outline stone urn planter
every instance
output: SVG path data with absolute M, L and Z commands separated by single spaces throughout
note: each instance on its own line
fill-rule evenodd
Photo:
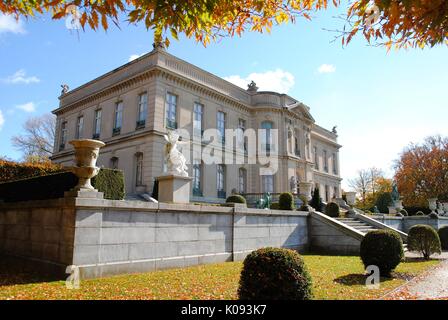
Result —
M 102 141 L 89 139 L 82 139 L 78 140 L 73 140 L 68 143 L 73 144 L 75 151 L 75 166 L 72 167 L 71 170 L 79 179 L 78 184 L 70 191 L 96 191 L 91 184 L 91 178 L 95 177 L 99 173 L 100 168 L 96 167 L 96 163 L 99 153 L 99 149 L 106 145 Z
M 302 195 L 309 201 L 310 201 L 312 197 L 311 196 L 311 191 L 313 184 L 314 183 L 308 182 L 299 182 L 299 191 L 300 195 Z

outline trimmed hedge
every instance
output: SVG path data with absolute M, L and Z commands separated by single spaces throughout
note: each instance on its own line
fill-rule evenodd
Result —
M 393 202 L 393 200 L 390 192 L 386 192 L 379 194 L 377 200 L 375 201 L 375 205 L 381 213 L 385 213 L 389 212 L 388 210 L 388 206 L 390 206 Z
M 448 250 L 448 226 L 443 226 L 445 227 L 441 227 L 438 231 L 438 234 L 441 242 L 441 246 L 443 250 Z
M 360 249 L 360 256 L 365 268 L 371 265 L 375 265 L 379 268 L 381 276 L 390 276 L 391 271 L 395 269 L 404 257 L 403 243 L 401 237 L 397 232 L 390 230 L 374 230 L 376 231 L 371 231 L 366 234 L 361 242 Z
M 4 183 L 0 183 L 0 200 L 7 202 L 53 199 L 64 197 L 64 192 L 68 191 L 77 185 L 78 179 L 73 173 L 66 171 L 37 177 L 33 177 Z M 121 200 L 125 197 L 124 176 L 122 170 L 117 170 L 102 168 L 96 177 L 92 179 L 92 186 L 104 193 L 104 198 L 112 200 Z
M 238 293 L 240 300 L 308 300 L 312 298 L 312 279 L 301 256 L 295 251 L 287 249 L 277 248 L 264 248 L 251 252 L 245 259 L 240 279 Z
M 239 195 L 232 195 L 228 197 L 227 196 L 226 203 L 235 203 L 246 204 L 246 200 L 243 196 Z
M 280 207 L 278 202 L 273 202 L 275 203 L 271 203 L 270 208 L 272 210 L 280 210 Z
M 314 190 L 312 198 L 310 202 L 309 201 L 309 205 L 315 209 L 316 211 L 321 212 L 323 207 L 322 198 L 320 197 L 320 193 L 319 188 L 316 187 Z
M 435 229 L 428 225 L 415 225 L 410 228 L 408 234 L 408 247 L 409 251 L 420 252 L 426 260 L 429 260 L 430 256 L 435 253 L 441 253 L 441 242 L 438 234 Z
M 287 192 L 285 193 L 281 193 L 279 197 L 279 209 L 282 210 L 294 210 L 295 208 L 294 198 L 292 194 Z
M 431 213 L 431 209 L 430 209 L 427 207 L 412 207 L 404 206 L 404 209 L 408 212 L 409 216 L 418 215 L 417 213 L 419 212 L 423 212 L 425 214 L 423 215 L 428 215 Z
M 39 176 L 62 172 L 66 170 L 60 165 L 51 163 L 50 161 L 46 162 L 37 163 L 25 162 L 22 163 L 4 160 L 5 159 L 0 159 L 0 183 L 21 179 Z
M 331 217 L 335 218 L 339 217 L 340 213 L 340 209 L 338 204 L 333 202 L 329 202 L 331 203 L 328 203 L 325 209 L 325 214 Z

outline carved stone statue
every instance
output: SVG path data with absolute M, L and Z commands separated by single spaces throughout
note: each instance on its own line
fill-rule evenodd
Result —
M 332 129 L 332 133 L 337 134 L 337 126 L 334 126 Z
M 296 192 L 297 194 L 297 178 L 294 176 L 292 176 L 290 180 L 290 186 L 291 192 L 295 194 Z
M 268 191 L 268 193 L 265 193 L 263 197 L 258 200 L 257 199 L 256 205 L 258 209 L 270 209 L 271 203 L 271 195 Z
M 178 150 L 177 146 L 183 144 L 188 144 L 188 142 L 183 142 L 179 141 L 179 134 L 174 131 L 168 131 L 168 134 L 163 136 L 167 142 L 165 146 L 165 157 L 167 164 L 167 172 L 170 174 L 183 176 L 188 178 L 188 171 L 187 173 L 188 168 L 186 164 L 186 160 L 183 154 Z
M 394 202 L 395 201 L 399 201 L 400 199 L 400 194 L 399 194 L 397 185 L 395 181 L 394 180 L 392 187 L 392 191 L 391 196 Z
M 69 90 L 69 86 L 66 84 L 62 84 L 61 86 L 62 90 L 61 91 L 61 95 L 66 94 Z
M 248 84 L 248 88 L 247 91 L 249 91 L 256 92 L 258 89 L 258 87 L 257 87 L 255 82 L 252 80 L 250 84 Z

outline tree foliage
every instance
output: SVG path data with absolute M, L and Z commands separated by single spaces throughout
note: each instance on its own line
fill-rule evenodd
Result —
M 401 195 L 406 206 L 426 206 L 428 198 L 448 199 L 448 138 L 443 138 L 440 136 L 432 136 L 425 139 L 422 144 L 412 144 L 406 148 L 404 150 L 395 164 L 395 178 Z
M 351 188 L 359 195 L 360 199 L 357 201 L 356 206 L 362 209 L 369 210 L 373 208 L 377 201 L 379 195 L 392 190 L 392 181 L 384 177 L 384 174 L 382 170 L 375 167 L 371 167 L 373 168 L 359 170 L 356 177 L 348 181 Z
M 390 49 L 393 45 L 397 48 L 413 48 L 431 46 L 444 43 L 448 45 L 448 2 L 445 0 L 359 0 L 352 3 L 348 10 L 347 19 L 351 25 L 351 30 L 345 34 L 342 40 L 345 43 L 349 42 L 356 33 L 361 32 L 370 43 L 371 40 L 380 41 Z
M 120 17 L 125 15 L 130 23 L 143 22 L 147 28 L 154 30 L 154 40 L 169 45 L 169 36 L 175 39 L 182 33 L 206 46 L 211 40 L 215 40 L 219 37 L 239 35 L 246 31 L 269 32 L 276 25 L 293 22 L 298 18 L 304 18 L 310 20 L 313 13 L 327 8 L 329 3 L 338 6 L 341 0 L 165 0 L 7 0 L 0 2 L 0 12 L 20 16 L 28 17 L 50 12 L 53 19 L 65 18 L 74 14 L 75 7 L 82 28 L 89 26 L 95 30 L 99 28 L 108 29 L 111 22 L 118 26 Z M 376 11 L 372 11 L 371 0 L 356 0 L 347 7 L 347 14 L 343 17 L 347 24 L 344 28 L 343 44 L 349 43 L 355 34 L 361 32 L 368 41 L 388 39 L 382 43 L 390 48 L 394 43 L 398 47 L 423 47 L 427 45 L 433 46 L 448 40 L 448 6 L 446 0 L 374 0 Z M 372 13 L 379 17 L 372 22 Z
M 48 161 L 48 158 L 52 155 L 55 136 L 56 117 L 51 114 L 45 114 L 38 117 L 32 117 L 27 120 L 23 126 L 24 134 L 11 137 L 12 145 L 23 153 L 26 161 L 31 162 L 42 162 Z

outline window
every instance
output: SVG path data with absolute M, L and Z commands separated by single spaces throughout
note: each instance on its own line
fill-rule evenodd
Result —
M 138 114 L 136 126 L 137 129 L 145 127 L 145 123 L 147 115 L 147 94 L 145 93 L 139 95 L 138 112 Z
M 202 104 L 198 103 L 194 103 L 194 110 L 193 129 L 193 135 L 198 137 L 202 137 L 203 131 L 203 110 L 204 108 Z
M 265 130 L 264 135 L 262 135 L 262 144 L 261 142 L 262 151 L 268 153 L 273 150 L 272 139 L 272 135 L 271 131 L 273 127 L 273 126 L 272 122 L 268 121 L 264 121 L 261 125 L 261 128 Z
M 113 129 L 113 135 L 116 135 L 120 133 L 121 132 L 123 113 L 123 102 L 117 102 L 115 106 L 114 126 Z
M 143 185 L 143 153 L 140 153 L 140 152 L 136 154 L 136 186 L 140 186 Z
M 83 124 L 84 120 L 83 116 L 79 116 L 77 119 L 77 123 L 75 139 L 80 139 L 82 138 L 83 130 Z
M 295 144 L 294 142 L 295 155 L 299 157 L 301 156 L 300 152 L 299 143 L 297 136 L 294 138 Z
M 333 170 L 333 174 L 336 174 L 334 175 L 338 174 L 337 161 L 337 157 L 336 153 L 333 153 L 332 158 L 332 164 Z
M 218 164 L 217 167 L 217 194 L 218 198 L 226 198 L 225 185 L 225 166 L 222 164 Z
M 274 191 L 274 176 L 272 175 L 263 175 L 262 178 L 262 189 L 264 193 L 273 193 Z
M 226 121 L 224 112 L 218 111 L 217 116 L 217 128 L 219 136 L 219 139 L 222 143 L 223 145 L 225 142 L 225 121 Z
M 324 171 L 327 172 L 328 172 L 328 162 L 327 151 L 325 150 L 323 150 L 323 155 L 324 167 Z
M 94 120 L 94 127 L 92 139 L 97 139 L 100 137 L 101 125 L 101 121 L 102 111 L 101 109 L 97 109 L 96 111 L 95 109 Z
M 239 150 L 244 150 L 244 152 L 247 152 L 247 144 L 244 134 L 246 127 L 246 120 L 242 119 L 239 119 L 238 122 L 237 141 L 237 145 Z
M 238 181 L 239 185 L 239 193 L 244 194 L 247 192 L 247 173 L 246 169 L 242 168 L 240 168 L 239 171 L 239 177 Z
M 193 195 L 196 196 L 203 196 L 202 191 L 202 185 L 201 181 L 202 177 L 202 165 L 200 160 L 195 160 L 193 164 Z
M 333 192 L 333 198 L 338 198 L 339 196 L 339 191 L 337 186 L 335 186 Z
M 116 157 L 112 157 L 110 160 L 110 165 L 111 169 L 118 169 L 118 163 L 119 159 Z
M 315 169 L 318 170 L 319 170 L 319 163 L 317 147 L 315 145 L 313 149 L 314 151 L 314 159 Z
M 167 93 L 166 98 L 166 127 L 172 129 L 177 129 L 177 121 L 176 123 L 177 115 L 177 96 L 173 94 L 169 93 Z
M 59 150 L 63 150 L 67 141 L 67 122 L 65 121 L 61 123 L 61 134 Z
M 329 186 L 327 185 L 325 185 L 325 202 L 329 202 L 330 200 L 330 193 Z

